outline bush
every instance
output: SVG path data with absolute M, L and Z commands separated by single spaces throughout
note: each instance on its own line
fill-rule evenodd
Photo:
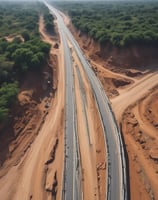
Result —
M 27 31 L 23 31 L 25 32 L 21 32 L 23 33 L 21 34 L 24 39 L 24 41 L 28 41 L 30 38 L 30 36 L 28 32 Z
M 9 113 L 9 110 L 13 104 L 17 101 L 18 87 L 18 85 L 16 81 L 15 83 L 6 84 L 8 83 L 3 84 L 1 88 L 0 89 L 0 97 L 1 95 L 0 102 L 0 122 L 4 121 L 7 117 Z
M 9 109 L 2 107 L 0 107 L 0 123 L 6 120 L 8 116 L 9 112 Z
M 0 39 L 0 57 L 0 123 L 8 118 L 12 106 L 16 103 L 17 99 L 18 89 L 18 85 L 17 81 L 21 81 L 24 76 L 28 71 L 35 70 L 39 71 L 43 67 L 46 62 L 49 55 L 50 49 L 50 45 L 42 41 L 39 36 L 38 29 L 39 13 L 41 12 L 48 13 L 48 9 L 41 3 L 30 3 L 26 2 L 20 3 L 13 2 L 5 2 L 2 4 L 0 4 Z M 14 37 L 13 42 L 9 42 L 3 37 L 8 36 L 8 34 Z M 48 21 L 53 19 L 51 15 L 48 15 Z M 21 36 L 23 37 L 24 41 L 21 40 Z M 53 26 L 53 21 L 51 21 Z
M 54 19 L 52 15 L 48 13 L 44 15 L 45 27 L 47 31 L 47 32 L 52 33 L 54 33 L 55 32 L 54 27 L 53 21 Z
M 72 22 L 76 27 L 76 28 L 89 35 L 95 40 L 101 43 L 108 42 L 115 46 L 125 46 L 129 45 L 133 43 L 138 44 L 147 44 L 158 45 L 158 12 L 154 9 L 158 7 L 158 2 L 154 1 L 147 2 L 141 1 L 143 2 L 126 2 L 126 4 L 123 2 L 118 2 L 103 2 L 97 3 L 91 2 L 91 4 L 81 3 L 75 4 L 77 3 L 66 3 L 64 4 L 56 3 L 58 7 L 66 12 L 68 12 L 72 20 Z

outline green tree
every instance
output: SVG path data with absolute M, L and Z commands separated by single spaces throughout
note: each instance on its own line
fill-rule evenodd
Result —
M 17 101 L 18 88 L 18 84 L 16 81 L 15 83 L 11 83 L 7 84 L 8 83 L 3 84 L 1 88 L 0 89 L 0 97 L 1 95 L 0 102 L 0 122 L 4 121 L 7 117 L 9 113 L 9 111 L 12 105 Z
M 24 41 L 26 41 L 30 40 L 30 36 L 28 32 L 27 31 L 23 31 L 25 32 L 21 32 L 23 33 L 21 34 L 24 39 Z

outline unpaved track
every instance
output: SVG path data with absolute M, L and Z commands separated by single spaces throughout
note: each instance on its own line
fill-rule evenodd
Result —
M 46 194 L 44 186 L 45 178 L 45 162 L 49 159 L 51 151 L 52 151 L 54 143 L 57 137 L 59 139 L 59 143 L 57 152 L 59 152 L 62 154 L 56 156 L 58 162 L 54 161 L 53 171 L 54 169 L 57 171 L 58 183 L 58 190 L 60 191 L 63 189 L 61 184 L 62 180 L 63 152 L 63 128 L 62 130 L 63 124 L 64 94 L 64 77 L 63 54 L 60 53 L 58 61 L 59 61 L 60 70 L 58 72 L 58 89 L 56 93 L 48 115 L 42 128 L 32 145 L 31 144 L 30 149 L 18 165 L 12 168 L 5 176 L 0 179 L 0 195 L 2 199 L 8 200 L 12 199 L 13 200 L 17 200 L 21 199 L 23 200 L 27 200 L 31 198 L 41 200 L 50 198 L 50 194 Z M 43 36 L 45 41 L 52 44 L 51 39 L 50 41 L 49 36 L 45 37 L 46 36 L 43 31 L 43 29 L 40 25 L 40 31 Z M 60 200 L 60 192 L 56 195 Z M 53 185 L 53 181 L 49 184 Z
M 133 81 L 135 81 L 135 78 L 130 77 L 124 74 L 114 72 L 104 67 L 100 64 L 99 64 L 95 61 L 92 60 L 90 63 L 92 64 L 90 65 L 97 66 L 98 71 L 100 71 L 106 75 L 106 77 L 112 77 L 116 79 L 119 78 L 117 79 L 121 78 L 126 79 Z
M 112 107 L 115 113 L 116 117 L 120 122 L 121 118 L 121 117 L 125 109 L 130 105 L 134 103 L 146 94 L 152 88 L 158 83 L 158 73 L 154 73 L 146 76 L 140 80 L 135 82 L 132 86 L 127 88 L 125 91 L 121 92 L 121 94 L 115 98 L 111 100 L 112 104 Z
M 125 139 L 127 146 L 128 152 L 130 152 L 129 156 L 129 160 L 132 166 L 130 170 L 131 186 L 131 199 L 152 199 L 152 195 L 156 199 L 158 199 L 157 183 L 158 173 L 157 174 L 158 168 L 156 160 L 151 158 L 151 152 L 157 152 L 158 137 L 157 136 L 157 129 L 154 125 L 158 118 L 153 118 L 152 112 L 154 114 L 158 113 L 156 111 L 157 107 L 150 104 L 157 104 L 157 96 L 154 95 L 157 94 L 157 87 L 149 91 L 150 92 L 129 108 L 125 113 L 123 117 L 122 125 Z M 129 128 L 131 125 L 130 123 L 133 118 L 137 120 L 138 125 L 132 125 L 132 128 Z M 150 110 L 152 113 L 145 112 Z M 131 117 L 129 117 L 129 113 L 131 113 Z M 135 157 L 137 159 L 132 159 Z M 144 192 L 141 191 L 144 190 Z
M 137 106 L 133 108 L 133 111 L 136 118 L 139 122 L 140 129 L 143 130 L 144 133 L 148 133 L 146 134 L 148 135 L 155 140 L 155 143 L 156 141 L 158 145 L 158 138 L 156 137 L 157 133 L 156 135 L 156 130 L 153 126 L 143 115 L 145 111 L 146 108 L 148 107 L 145 107 L 149 105 L 145 104 L 148 99 L 147 97 L 142 103 L 143 104 L 140 104 Z M 150 93 L 148 97 L 151 98 Z

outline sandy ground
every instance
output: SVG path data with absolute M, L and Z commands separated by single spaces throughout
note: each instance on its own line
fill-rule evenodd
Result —
M 78 133 L 80 149 L 82 169 L 83 189 L 83 197 L 85 200 L 94 199 L 105 199 L 105 183 L 106 179 L 105 162 L 105 147 L 102 127 L 100 121 L 99 115 L 96 106 L 92 91 L 84 71 L 80 62 L 74 50 L 72 50 L 72 54 L 74 63 L 73 64 L 74 68 L 75 88 L 76 97 L 78 129 Z M 80 77 L 82 80 L 81 82 Z
M 149 90 L 155 86 L 155 84 L 157 84 L 158 77 L 158 73 L 156 72 L 148 75 L 137 81 L 131 86 L 127 88 L 123 91 L 123 90 L 121 91 L 119 96 L 114 99 L 111 100 L 113 109 L 115 113 L 117 119 L 120 120 L 120 118 L 122 115 L 124 110 L 130 105 L 134 103 L 146 94 L 147 94 Z
M 52 199 L 52 197 L 59 199 L 61 198 L 62 185 L 63 163 L 64 142 L 63 139 L 63 129 L 64 97 L 64 75 L 63 56 L 62 51 L 59 50 L 58 55 L 58 61 L 60 61 L 60 70 L 56 71 L 57 79 L 57 90 L 53 99 L 53 101 L 49 102 L 49 112 L 43 123 L 36 138 L 33 143 L 30 143 L 28 151 L 24 155 L 21 159 L 20 163 L 13 165 L 5 176 L 1 176 L 0 183 L 0 192 L 1 198 L 8 200 L 13 199 Z M 43 39 L 53 45 L 52 41 L 50 40 L 49 36 L 44 33 L 42 16 L 40 19 L 40 31 L 43 37 Z M 57 52 L 52 48 L 51 53 Z M 1 170 L 3 171 L 3 167 Z
M 14 36 L 8 36 L 4 37 L 8 42 L 12 42 L 13 40 L 17 38 L 21 40 L 22 41 L 24 41 L 23 37 L 21 35 L 18 35 Z
M 144 199 L 144 195 L 146 195 L 146 199 L 158 199 L 157 185 L 158 186 L 157 180 L 158 176 L 158 168 L 157 164 L 158 156 L 158 147 L 157 149 L 158 139 L 157 133 L 158 129 L 158 118 L 157 114 L 158 112 L 157 107 L 158 103 L 157 99 L 158 95 L 157 89 L 158 87 L 154 87 L 150 92 L 134 104 L 132 105 L 124 112 L 122 122 L 122 128 L 125 137 L 125 141 L 127 145 L 127 149 L 129 156 L 129 162 L 132 167 L 133 165 L 133 170 L 130 170 L 131 186 L 131 199 Z M 140 189 L 135 190 L 135 181 L 137 181 Z
M 55 71 L 54 67 L 56 64 L 56 58 L 53 54 L 50 59 L 54 66 L 50 67 L 50 65 L 46 65 L 43 70 L 37 73 L 33 72 L 29 72 L 21 84 L 20 89 L 18 96 L 18 102 L 16 106 L 12 109 L 11 113 L 12 117 L 9 122 L 4 125 L 4 128 L 1 128 L 0 131 L 2 131 L 0 135 L 0 166 L 2 166 L 3 170 L 0 171 L 0 176 L 2 176 L 2 171 L 4 175 L 11 165 L 17 165 L 21 158 L 27 151 L 34 140 L 40 129 L 46 117 L 49 110 L 48 106 L 53 98 L 54 92 L 52 89 L 55 85 L 54 73 Z M 50 83 L 48 86 L 48 80 L 45 76 L 45 74 L 50 74 L 49 79 Z
M 158 78 L 157 70 L 150 71 L 150 68 L 139 71 L 139 69 L 121 69 L 116 66 L 110 66 L 103 59 L 96 56 L 96 52 L 99 46 L 80 33 L 78 34 L 72 26 L 68 24 L 70 20 L 63 16 L 67 25 L 69 26 L 73 34 L 77 40 L 92 66 L 94 71 L 102 83 L 104 88 L 110 99 L 114 113 L 115 113 L 118 123 L 121 124 L 123 137 L 124 139 L 128 157 L 129 171 L 130 196 L 131 200 L 138 200 L 158 199 L 157 189 L 158 185 L 157 181 L 158 171 L 157 163 L 158 159 L 158 148 L 157 150 L 158 140 L 157 132 L 158 130 L 158 112 L 157 108 L 158 102 L 157 90 Z

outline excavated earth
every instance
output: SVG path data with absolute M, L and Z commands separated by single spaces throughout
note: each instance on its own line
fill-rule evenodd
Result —
M 1 134 L 0 135 L 0 164 L 4 169 L 4 166 L 8 167 L 17 164 L 22 156 L 23 156 L 34 140 L 40 129 L 44 121 L 49 109 L 49 105 L 54 94 L 52 93 L 54 92 L 52 86 L 53 82 L 55 82 L 52 77 L 53 77 L 54 70 L 52 66 L 56 67 L 56 56 L 51 56 L 50 61 L 52 65 L 47 64 L 41 72 L 31 72 L 27 74 L 22 84 L 21 83 L 20 91 L 18 95 L 18 101 L 17 105 L 13 108 L 11 112 L 11 116 L 9 120 L 6 124 L 1 125 L 0 130 Z
M 158 199 L 158 193 L 157 189 L 158 183 L 157 184 L 158 175 L 158 118 L 158 86 L 156 86 L 146 95 L 132 105 L 127 108 L 123 114 L 122 119 L 122 130 L 124 137 L 127 149 L 129 160 L 130 172 L 129 170 L 131 189 L 131 199 Z
M 9 121 L 5 124 L 0 124 L 0 186 L 0 194 L 3 199 L 33 199 L 31 198 L 40 199 L 50 199 L 55 198 L 60 199 L 62 184 L 63 146 L 63 103 L 62 105 L 64 91 L 59 96 L 57 91 L 58 87 L 63 89 L 63 78 L 62 69 L 58 72 L 58 65 L 59 59 L 62 63 L 61 55 L 59 55 L 59 46 L 58 48 L 59 41 L 57 36 L 51 37 L 45 31 L 43 18 L 41 15 L 39 23 L 39 30 L 43 40 L 51 44 L 51 51 L 49 60 L 46 66 L 44 66 L 43 70 L 37 73 L 28 73 L 21 84 L 18 96 L 18 104 L 12 109 Z
M 100 46 L 90 38 L 75 30 L 71 23 L 69 26 L 73 34 L 90 62 L 95 73 L 100 80 L 112 104 L 113 109 L 121 129 L 127 153 L 127 163 L 129 166 L 129 176 L 130 196 L 132 200 L 138 200 L 158 199 L 157 183 L 158 175 L 158 112 L 158 81 L 153 83 L 154 87 L 148 88 L 145 92 L 145 87 L 142 88 L 143 93 L 141 92 L 135 94 L 131 92 L 132 95 L 127 97 L 125 93 L 136 90 L 142 82 L 156 80 L 156 63 L 158 63 L 156 56 L 156 49 L 146 49 L 142 50 L 142 47 L 135 47 L 128 49 L 121 50 L 121 54 L 110 46 L 105 50 L 104 46 Z M 0 181 L 12 166 L 17 166 L 28 151 L 43 125 L 49 113 L 51 103 L 54 101 L 58 82 L 57 77 L 57 56 L 51 53 L 50 62 L 37 76 L 33 73 L 28 74 L 26 78 L 21 85 L 16 107 L 12 109 L 11 117 L 7 123 L 0 126 Z M 59 170 L 63 158 L 55 155 L 62 155 L 63 147 L 63 137 L 61 133 L 63 125 L 61 117 L 58 121 L 62 124 L 57 130 L 58 134 L 54 138 L 51 148 L 52 150 L 47 158 L 45 162 L 45 172 L 46 176 L 44 181 L 48 199 L 54 198 L 59 200 L 60 196 L 59 192 L 61 188 L 61 170 Z M 52 40 L 43 33 L 42 38 L 48 42 Z M 132 53 L 135 57 L 136 62 L 128 56 Z M 41 31 L 43 28 L 43 22 L 41 17 L 40 22 Z M 64 16 L 65 23 L 70 20 Z M 47 118 L 51 121 L 51 115 Z M 37 177 L 37 185 L 40 177 Z M 47 128 L 43 133 L 48 132 Z M 96 166 L 99 170 L 100 165 Z M 59 95 L 58 102 L 61 99 Z M 62 81 L 62 73 L 60 79 Z M 133 103 L 132 99 L 136 99 Z M 62 89 L 63 84 L 60 84 Z M 31 194 L 30 199 L 33 199 Z M 101 197 L 99 199 L 105 199 Z

